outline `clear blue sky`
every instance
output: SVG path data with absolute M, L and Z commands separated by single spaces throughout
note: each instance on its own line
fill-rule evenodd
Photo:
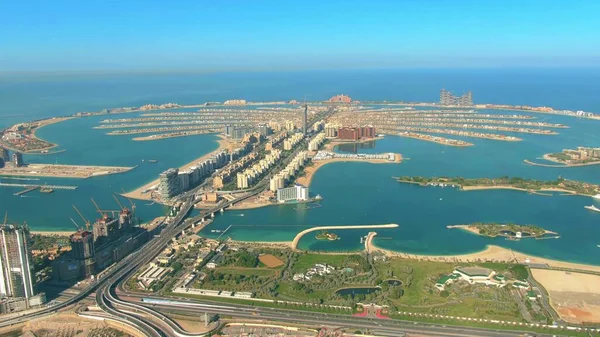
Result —
M 322 0 L 289 1 L 285 0 L 269 1 L 184 0 L 172 1 L 142 0 L 102 1 L 88 0 L 26 1 L 0 0 L 0 71 L 109 70 L 235 70 L 345 68 L 460 67 L 549 66 L 600 66 L 600 0 L 561 0 L 497 0 L 332 1 Z

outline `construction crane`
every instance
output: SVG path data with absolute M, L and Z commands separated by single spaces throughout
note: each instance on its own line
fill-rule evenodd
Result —
M 86 228 L 89 232 L 90 227 L 90 223 L 83 215 L 78 209 L 75 205 L 72 205 L 72 206 L 85 223 Z
M 125 210 L 126 208 L 121 204 L 116 196 L 116 195 L 113 194 L 113 197 L 116 202 L 119 206 L 121 210 Z
M 100 209 L 100 208 L 93 198 L 91 198 L 92 203 L 93 203 L 97 210 L 101 215 L 102 217 L 106 217 L 108 213 L 111 213 L 114 219 L 114 217 L 116 212 L 118 212 L 119 211 L 111 210 L 104 210 Z
M 124 189 L 122 189 L 123 193 L 122 196 L 126 198 L 129 202 L 131 205 L 132 209 L 132 213 L 135 214 L 136 206 L 134 202 L 133 202 L 131 198 L 130 198 L 125 195 L 126 193 Z
M 81 229 L 81 227 L 75 222 L 73 218 L 70 218 L 70 219 L 76 227 L 78 230 L 79 232 Z

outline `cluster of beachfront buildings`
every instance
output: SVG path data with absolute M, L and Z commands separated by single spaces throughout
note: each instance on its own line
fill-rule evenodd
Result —
M 364 160 L 380 160 L 395 161 L 395 153 L 375 154 L 358 154 L 336 153 L 328 151 L 320 151 L 311 159 L 314 161 L 328 160 L 335 159 L 341 159 Z
M 322 133 L 318 133 L 314 138 L 309 141 L 308 146 L 308 150 L 311 151 L 318 151 L 318 150 L 325 140 L 325 133 L 321 132 Z
M 317 263 L 313 267 L 309 269 L 304 273 L 297 273 L 293 275 L 293 281 L 310 281 L 315 275 L 324 276 L 333 273 L 336 269 L 332 266 L 326 264 Z
M 281 157 L 282 151 L 278 149 L 272 149 L 270 153 L 266 154 L 264 158 L 256 162 L 252 167 L 248 168 L 242 172 L 237 173 L 237 189 L 245 189 L 254 184 L 258 179 L 261 176 L 270 168 L 278 162 Z
M 278 173 L 270 179 L 269 189 L 274 192 L 278 191 L 280 189 L 284 188 L 287 182 L 291 181 L 292 178 L 295 177 L 300 170 L 306 163 L 309 159 L 307 151 L 300 151 L 285 168 Z
M 479 284 L 501 288 L 510 284 L 515 288 L 521 289 L 526 291 L 526 295 L 530 300 L 534 300 L 540 296 L 531 289 L 530 284 L 525 280 L 508 280 L 505 275 L 497 273 L 491 269 L 478 267 L 464 267 L 460 268 L 456 268 L 452 273 L 446 275 L 442 275 L 438 280 L 435 285 L 436 288 L 441 291 L 445 290 L 446 286 L 459 281 L 467 282 L 469 284 Z
M 199 184 L 202 179 L 210 175 L 218 169 L 226 165 L 234 156 L 228 155 L 224 150 L 215 154 L 208 159 L 195 165 L 184 171 L 180 171 L 176 168 L 172 168 L 159 174 L 159 178 L 158 193 L 163 200 L 166 200 L 183 192 Z

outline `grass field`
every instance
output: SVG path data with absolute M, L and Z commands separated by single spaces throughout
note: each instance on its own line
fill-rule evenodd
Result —
M 317 254 L 307 253 L 299 256 L 297 261 L 293 264 L 293 272 L 301 272 L 305 271 L 313 266 L 318 263 L 322 263 L 330 265 L 339 268 L 344 267 L 343 262 L 349 255 L 339 255 Z
M 303 302 L 308 300 L 323 299 L 327 299 L 333 291 L 331 290 L 316 290 L 307 294 L 301 291 L 295 291 L 292 286 L 292 283 L 288 282 L 279 282 L 278 285 L 277 290 L 280 295 L 276 298 L 279 300 L 298 301 Z M 333 304 L 330 300 L 327 304 Z
M 439 296 L 436 290 L 431 293 L 428 292 L 435 284 L 440 274 L 446 274 L 452 272 L 454 266 L 452 263 L 440 262 L 422 262 L 417 260 L 407 259 L 392 259 L 388 262 L 379 264 L 376 267 L 382 277 L 391 278 L 397 278 L 403 281 L 405 285 L 405 292 L 399 302 L 405 305 L 415 306 L 436 304 L 441 303 L 446 303 L 446 299 Z

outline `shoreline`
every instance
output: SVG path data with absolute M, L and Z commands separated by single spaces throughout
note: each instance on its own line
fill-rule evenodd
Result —
M 463 141 L 460 141 L 460 143 L 454 142 L 449 142 L 454 139 L 440 137 L 436 137 L 427 135 L 418 135 L 414 133 L 410 134 L 396 133 L 398 134 L 389 133 L 389 135 L 413 139 L 430 142 L 438 144 L 447 146 L 460 147 L 467 147 L 472 146 L 475 144 Z
M 121 194 L 122 196 L 139 200 L 153 201 L 150 192 L 144 193 L 141 192 L 159 184 L 159 178 L 157 178 L 133 190 L 126 193 Z M 229 140 L 224 136 L 218 133 L 217 137 L 219 138 L 217 141 L 218 145 L 217 149 L 214 150 L 198 158 L 179 167 L 179 170 L 185 170 L 191 167 L 200 162 L 209 158 L 214 154 L 225 149 L 229 143 Z
M 476 235 L 492 239 L 498 237 L 508 237 L 510 236 L 501 235 L 491 236 L 483 234 L 481 234 L 480 230 L 471 225 L 466 224 L 468 225 L 450 225 L 446 226 L 446 228 L 451 229 L 459 229 Z M 544 231 L 543 235 L 544 234 L 558 235 L 558 233 L 550 230 L 543 229 Z M 522 239 L 533 238 L 538 238 L 534 236 L 529 236 L 527 237 L 522 237 Z M 503 224 L 496 224 L 499 225 L 505 225 Z
M 555 260 L 528 254 L 494 245 L 487 245 L 483 250 L 472 253 L 449 255 L 432 255 L 418 254 L 389 250 L 378 246 L 372 242 L 372 249 L 380 251 L 389 257 L 398 257 L 411 259 L 442 260 L 460 262 L 477 262 L 477 260 L 486 261 L 516 263 L 546 264 L 551 267 L 586 270 L 589 271 L 600 272 L 600 265 L 594 265 L 572 262 Z
M 560 163 L 559 161 L 550 160 L 546 158 L 546 155 L 544 155 L 544 160 L 557 163 L 558 164 L 546 164 L 533 162 L 529 160 L 525 159 L 523 162 L 528 165 L 544 167 L 559 168 L 578 167 L 587 166 L 600 165 L 600 161 L 596 161 L 587 163 L 571 164 Z
M 138 167 L 138 165 L 130 167 L 108 166 L 93 166 L 79 165 L 47 164 L 28 164 L 21 169 L 30 169 L 34 171 L 21 172 L 17 171 L 15 173 L 15 168 L 4 169 L 0 170 L 0 177 L 32 177 L 55 178 L 80 179 L 85 179 L 102 176 L 126 173 L 133 170 Z M 56 173 L 47 172 L 43 172 L 44 169 L 57 170 L 62 170 Z M 68 170 L 72 169 L 74 173 L 67 173 L 63 170 Z M 79 172 L 76 170 L 82 170 Z M 86 173 L 90 173 L 87 176 Z
M 539 192 L 561 192 L 571 194 L 571 195 L 590 196 L 586 194 L 580 194 L 576 192 L 564 189 L 558 188 L 544 188 L 537 190 L 531 190 L 523 188 L 508 186 L 492 186 L 476 185 L 471 186 L 461 186 L 461 190 L 464 191 L 488 190 L 498 189 L 513 190 L 525 192 L 542 195 L 546 195 Z
M 59 146 L 59 144 L 52 143 L 44 139 L 40 138 L 36 135 L 37 131 L 46 126 L 77 118 L 79 117 L 71 116 L 66 116 L 58 117 L 52 117 L 35 121 L 18 123 L 11 126 L 0 131 L 3 134 L 7 130 L 12 127 L 18 124 L 31 123 L 41 123 L 38 127 L 34 128 L 31 134 L 30 133 L 30 138 L 38 141 L 47 143 L 49 146 L 42 148 L 33 150 L 29 150 L 25 151 L 17 149 L 10 145 L 10 143 L 3 141 L 0 142 L 1 146 L 11 151 L 16 152 L 20 152 L 24 154 L 46 155 L 51 154 L 55 154 L 59 152 L 47 153 L 42 152 L 55 148 Z
M 401 154 L 395 152 L 395 161 L 379 160 L 367 160 L 363 159 L 341 158 L 337 158 L 317 161 L 317 162 L 312 161 L 313 165 L 311 166 L 307 166 L 304 170 L 304 175 L 296 179 L 296 183 L 309 187 L 311 183 L 314 176 L 319 169 L 327 164 L 337 162 L 363 162 L 373 164 L 398 164 L 402 162 L 403 158 Z
M 401 258 L 417 260 L 442 261 L 460 263 L 495 262 L 527 264 L 545 264 L 551 267 L 597 272 L 600 272 L 600 265 L 595 265 L 575 262 L 561 261 L 524 253 L 514 250 L 495 245 L 488 245 L 483 249 L 476 252 L 450 255 L 420 254 L 398 251 L 382 248 L 373 242 L 369 242 L 371 252 L 378 251 L 391 258 Z M 271 248 L 275 248 L 294 249 L 293 245 L 293 241 L 260 241 L 238 240 L 231 240 L 228 242 L 243 244 L 248 244 Z M 366 250 L 362 248 L 355 251 L 320 251 L 306 250 L 307 253 L 330 255 L 347 255 L 358 254 Z
M 590 197 L 593 195 L 578 193 L 574 191 L 563 189 L 558 187 L 548 188 L 542 188 L 538 190 L 531 190 L 523 188 L 516 187 L 504 185 L 496 185 L 492 186 L 482 185 L 475 185 L 465 186 L 455 183 L 453 184 L 461 191 L 467 191 L 490 190 L 512 190 L 524 192 L 544 196 L 552 196 L 554 195 L 543 193 L 544 192 L 559 192 L 566 193 L 569 195 L 587 196 Z M 400 183 L 407 184 L 414 184 L 418 185 L 422 187 L 428 187 L 429 185 L 414 181 L 401 180 L 399 177 L 391 177 Z

